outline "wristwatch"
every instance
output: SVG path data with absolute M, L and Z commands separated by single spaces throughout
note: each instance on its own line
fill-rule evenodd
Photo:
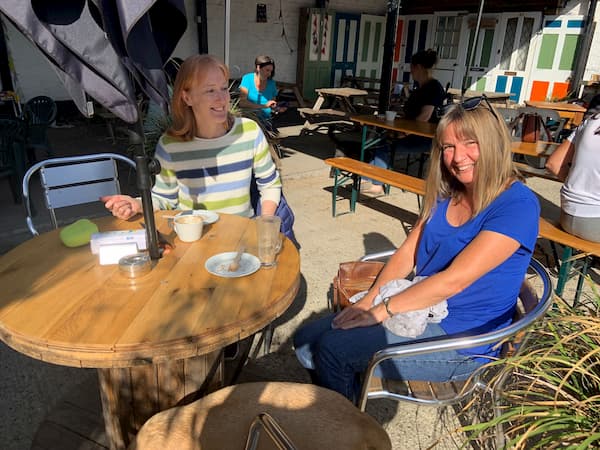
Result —
M 394 315 L 390 309 L 389 306 L 390 297 L 385 297 L 382 301 L 383 305 L 384 304 L 386 311 L 390 317 L 393 317 Z

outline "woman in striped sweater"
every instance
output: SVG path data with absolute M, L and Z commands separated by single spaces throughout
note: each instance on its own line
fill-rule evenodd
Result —
M 185 60 L 178 73 L 175 82 L 172 103 L 173 124 L 158 141 L 155 156 L 162 166 L 152 190 L 153 209 L 203 209 L 249 217 L 254 215 L 250 193 L 253 175 L 259 190 L 262 215 L 274 215 L 281 197 L 281 180 L 269 152 L 269 146 L 259 126 L 251 120 L 233 116 L 229 111 L 230 102 L 228 69 L 219 59 L 209 55 L 194 55 Z M 141 200 L 124 195 L 112 195 L 101 199 L 114 216 L 126 220 L 142 212 Z

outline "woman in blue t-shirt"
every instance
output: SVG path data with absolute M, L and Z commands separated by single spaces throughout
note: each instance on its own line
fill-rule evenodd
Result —
M 477 334 L 498 329 L 508 324 L 512 319 L 519 290 L 531 258 L 537 238 L 540 206 L 537 198 L 520 180 L 512 161 L 511 138 L 503 121 L 484 98 L 473 98 L 460 105 L 452 105 L 440 121 L 433 142 L 431 162 L 426 184 L 426 194 L 420 217 L 402 245 L 394 253 L 367 294 L 359 301 L 336 315 L 331 315 L 306 325 L 295 334 L 294 343 L 299 360 L 312 374 L 319 384 L 339 392 L 351 399 L 358 394 L 358 375 L 365 370 L 372 355 L 387 346 L 412 340 L 392 333 L 382 322 L 401 313 L 421 310 L 447 301 L 447 316 L 438 323 L 429 322 L 420 338 L 458 334 Z M 384 376 L 409 380 L 444 381 L 464 379 L 489 359 L 475 355 L 497 356 L 497 350 L 490 346 L 403 358 L 383 367 Z M 408 277 L 414 269 L 415 275 L 426 277 L 397 294 L 374 301 L 383 286 L 394 280 Z
M 276 98 L 278 92 L 274 78 L 275 72 L 275 64 L 273 59 L 268 56 L 262 55 L 255 58 L 255 71 L 244 75 L 241 80 L 240 87 L 240 106 L 244 108 L 251 108 L 255 111 L 259 119 L 269 123 L 273 113 L 284 112 L 287 108 L 277 103 Z

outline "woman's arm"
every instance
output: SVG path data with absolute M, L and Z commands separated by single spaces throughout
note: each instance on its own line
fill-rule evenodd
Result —
M 410 232 L 405 240 L 390 258 L 380 273 L 375 282 L 365 297 L 353 305 L 341 311 L 334 320 L 334 325 L 341 327 L 340 324 L 350 321 L 354 318 L 371 309 L 373 301 L 379 292 L 381 286 L 394 279 L 403 278 L 407 277 L 412 271 L 415 264 L 417 248 L 423 229 L 422 222 L 418 221 Z
M 459 293 L 481 277 L 504 262 L 519 248 L 520 244 L 517 240 L 500 233 L 492 231 L 482 231 L 474 238 L 472 242 L 459 253 L 448 268 L 429 277 L 419 283 L 413 285 L 404 291 L 390 298 L 388 305 L 390 310 L 395 314 L 422 309 L 438 303 Z M 379 304 L 369 310 L 360 312 L 342 320 L 334 320 L 334 326 L 344 329 L 358 327 L 370 326 L 381 322 L 389 317 L 384 304 Z
M 574 154 L 575 148 L 572 142 L 566 139 L 559 146 L 550 156 L 547 161 L 545 166 L 550 172 L 558 177 L 562 181 L 566 180 Z
M 242 108 L 256 109 L 271 108 L 276 106 L 277 102 L 274 100 L 267 100 L 258 95 L 253 99 L 249 96 L 249 92 L 247 88 L 240 86 L 239 90 L 240 92 L 240 99 L 239 103 Z M 261 99 L 266 101 L 262 104 L 260 103 Z
M 414 119 L 418 121 L 428 122 L 430 119 L 435 109 L 436 108 L 432 105 L 424 105 L 421 109 L 419 115 Z

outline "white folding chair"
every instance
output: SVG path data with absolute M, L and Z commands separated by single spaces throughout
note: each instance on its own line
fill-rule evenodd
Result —
M 39 234 L 33 223 L 33 217 L 29 186 L 31 177 L 39 171 L 41 184 L 46 206 L 50 214 L 51 221 L 54 228 L 58 227 L 55 210 L 60 208 L 94 202 L 98 202 L 101 196 L 117 194 L 121 191 L 118 178 L 117 161 L 120 161 L 135 169 L 136 165 L 132 160 L 122 155 L 111 153 L 101 153 L 97 154 L 46 159 L 31 166 L 24 175 L 22 184 L 23 200 L 26 211 L 26 220 L 28 228 L 33 235 Z

